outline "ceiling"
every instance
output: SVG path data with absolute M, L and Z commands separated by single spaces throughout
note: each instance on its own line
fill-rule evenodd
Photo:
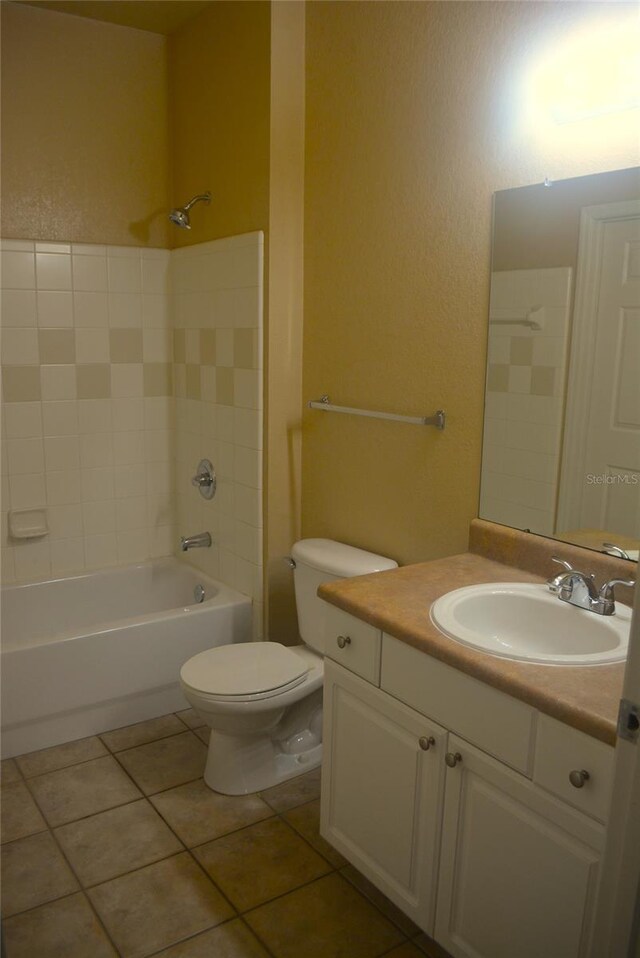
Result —
M 211 0 L 17 0 L 33 6 L 167 35 L 172 33 L 210 4 Z

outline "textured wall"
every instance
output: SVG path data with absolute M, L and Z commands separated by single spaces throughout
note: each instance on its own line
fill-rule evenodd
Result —
M 269 80 L 270 58 L 270 3 L 249 1 L 215 3 L 170 37 L 170 119 L 172 170 L 172 205 L 183 205 L 192 195 L 210 190 L 214 196 L 210 207 L 199 206 L 194 209 L 191 231 L 171 230 L 170 246 L 183 246 L 266 228 L 268 224 L 269 190 Z
M 166 39 L 159 35 L 16 4 L 2 3 L 2 237 L 68 242 L 167 246 L 168 169 Z
M 331 536 L 387 554 L 405 563 L 464 550 L 470 517 L 477 515 L 490 260 L 491 194 L 497 189 L 636 164 L 637 129 L 616 118 L 553 133 L 527 123 L 522 98 L 524 71 L 535 58 L 573 26 L 629 15 L 629 5 L 584 3 L 325 3 L 307 5 L 304 400 L 328 393 L 336 403 L 417 415 L 443 407 L 448 415 L 447 431 L 312 412 L 305 413 L 303 441 L 303 534 Z

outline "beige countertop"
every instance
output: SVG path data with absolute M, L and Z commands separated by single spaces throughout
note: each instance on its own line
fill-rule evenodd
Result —
M 607 743 L 614 745 L 618 705 L 622 692 L 624 664 L 576 668 L 536 665 L 500 658 L 474 650 L 450 639 L 438 631 L 430 621 L 429 612 L 432 601 L 455 588 L 487 582 L 515 581 L 544 582 L 540 576 L 474 553 L 466 553 L 369 575 L 327 583 L 320 587 L 319 594 L 323 599 L 422 651 L 531 705 L 535 708 Z

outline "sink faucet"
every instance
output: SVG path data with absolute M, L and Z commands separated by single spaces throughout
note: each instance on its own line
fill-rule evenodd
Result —
M 564 567 L 565 571 L 550 579 L 547 584 L 550 591 L 560 599 L 580 608 L 603 615 L 610 615 L 615 614 L 615 603 L 614 586 L 621 585 L 632 587 L 636 585 L 634 580 L 612 579 L 602 585 L 599 591 L 595 586 L 593 573 L 589 576 L 572 568 L 571 564 L 554 555 L 551 559 Z
M 204 532 L 186 537 L 181 537 L 180 542 L 180 547 L 181 551 L 185 552 L 193 548 L 211 547 L 212 543 L 212 539 L 209 532 Z

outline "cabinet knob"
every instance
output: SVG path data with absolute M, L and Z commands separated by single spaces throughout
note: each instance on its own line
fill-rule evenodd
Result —
M 448 751 L 445 756 L 445 761 L 447 766 L 451 768 L 455 767 L 459 762 L 462 762 L 462 757 L 459 752 L 453 753 Z
M 427 736 L 423 736 L 419 738 L 419 745 L 422 750 L 427 751 L 433 746 L 435 746 L 436 742 L 434 736 L 425 737 Z
M 590 778 L 589 772 L 583 769 L 584 770 L 572 770 L 569 774 L 569 782 L 576 788 L 582 788 L 584 785 Z
M 340 649 L 344 649 L 346 646 L 351 644 L 351 639 L 349 636 L 345 636 L 339 635 L 337 638 L 337 644 Z

